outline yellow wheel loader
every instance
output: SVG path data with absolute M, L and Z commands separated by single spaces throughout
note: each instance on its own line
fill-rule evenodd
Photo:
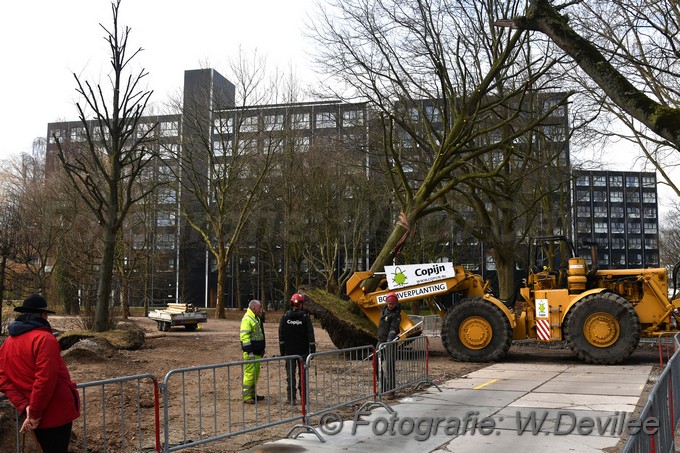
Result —
M 637 347 L 641 337 L 654 337 L 677 330 L 680 299 L 668 300 L 668 274 L 664 268 L 598 270 L 596 248 L 592 247 L 591 268 L 582 257 L 575 257 L 573 247 L 564 236 L 535 238 L 532 248 L 534 256 L 526 278 L 516 286 L 517 291 L 509 301 L 503 301 L 493 296 L 481 276 L 468 272 L 462 267 L 448 263 L 390 266 L 383 273 L 356 272 L 347 283 L 347 295 L 377 326 L 386 293 L 397 292 L 400 303 L 424 300 L 433 312 L 443 318 L 442 341 L 453 358 L 460 361 L 498 361 L 504 357 L 513 341 L 528 338 L 546 342 L 565 342 L 574 354 L 586 363 L 603 364 L 617 364 L 628 358 Z M 419 335 L 418 328 L 402 311 L 401 336 Z M 540 256 L 549 256 L 555 267 L 539 261 Z M 567 257 L 560 263 L 560 254 Z

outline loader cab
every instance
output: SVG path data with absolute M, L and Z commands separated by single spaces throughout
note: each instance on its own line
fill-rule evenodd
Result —
M 591 250 L 591 260 L 592 266 L 583 258 L 576 255 L 574 245 L 564 236 L 536 237 L 532 242 L 530 249 L 530 261 L 528 284 L 535 289 L 568 289 L 569 294 L 578 294 L 594 286 L 593 279 L 598 269 L 597 244 L 584 242 L 583 246 L 589 246 Z
M 538 290 L 568 288 L 569 284 L 569 271 L 572 260 L 576 259 L 573 246 L 566 236 L 547 236 L 533 238 L 530 243 L 528 260 L 529 266 L 527 281 L 528 286 Z

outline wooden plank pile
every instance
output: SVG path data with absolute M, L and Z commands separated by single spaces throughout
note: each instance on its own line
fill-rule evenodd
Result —
M 166 309 L 158 310 L 159 311 L 172 314 L 177 313 L 192 313 L 198 311 L 196 307 L 192 304 L 172 303 L 168 303 Z

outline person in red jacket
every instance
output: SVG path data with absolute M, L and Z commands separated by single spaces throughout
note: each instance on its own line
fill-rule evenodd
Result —
M 19 413 L 26 416 L 20 431 L 33 430 L 44 453 L 67 453 L 73 421 L 80 416 L 80 402 L 75 382 L 71 381 L 69 372 L 61 355 L 61 347 L 53 334 L 47 316 L 55 313 L 48 309 L 46 300 L 41 295 L 33 294 L 24 299 L 22 306 L 14 308 L 21 314 L 9 326 L 9 336 L 0 348 L 0 388 Z

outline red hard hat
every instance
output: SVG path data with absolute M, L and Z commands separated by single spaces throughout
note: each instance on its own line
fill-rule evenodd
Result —
M 398 297 L 396 293 L 395 292 L 391 292 L 387 294 L 385 300 L 387 303 L 392 302 L 398 302 Z
M 296 293 L 291 296 L 291 300 L 290 301 L 291 307 L 296 308 L 301 308 L 305 300 L 305 298 L 302 294 Z

